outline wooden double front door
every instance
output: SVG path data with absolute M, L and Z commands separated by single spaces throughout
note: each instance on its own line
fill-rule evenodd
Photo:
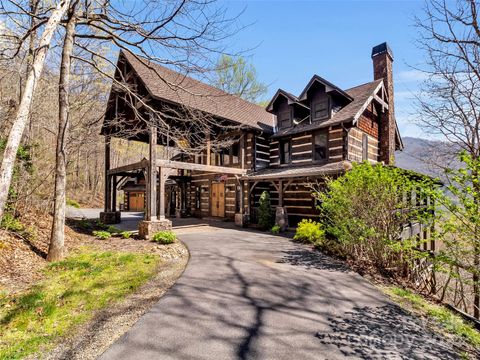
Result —
M 211 194 L 211 216 L 216 217 L 225 217 L 225 183 L 212 183 Z
M 144 194 L 143 192 L 132 192 L 130 193 L 129 194 L 129 210 L 132 211 L 143 211 L 145 207 L 145 203 Z

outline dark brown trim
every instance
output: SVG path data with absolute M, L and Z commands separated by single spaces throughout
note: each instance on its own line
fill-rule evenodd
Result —
M 287 138 L 283 138 L 278 141 L 279 157 L 279 164 L 280 166 L 285 165 L 291 165 L 292 163 L 292 137 L 285 137 Z M 289 151 L 290 157 L 288 162 L 282 162 L 282 150 L 281 146 L 283 142 L 285 142 L 288 141 L 289 145 Z
M 318 130 L 311 133 L 312 137 L 311 139 L 312 143 L 312 152 L 311 157 L 313 165 L 314 164 L 324 164 L 329 162 L 330 152 L 329 146 L 330 134 L 329 129 L 325 128 L 327 129 Z M 322 160 L 316 160 L 315 157 L 315 135 L 319 133 L 326 133 L 327 137 L 326 152 L 326 159 Z

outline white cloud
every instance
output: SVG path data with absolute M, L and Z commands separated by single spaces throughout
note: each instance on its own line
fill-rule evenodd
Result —
M 420 82 L 426 79 L 428 75 L 428 74 L 425 73 L 418 70 L 406 70 L 398 73 L 397 80 L 399 82 L 405 83 L 414 82 Z

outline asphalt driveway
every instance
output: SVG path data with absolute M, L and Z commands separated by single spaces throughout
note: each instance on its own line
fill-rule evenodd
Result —
M 459 359 L 451 343 L 432 334 L 421 322 L 405 313 L 360 276 L 328 257 L 280 237 L 249 231 L 205 227 L 182 232 L 180 238 L 188 245 L 191 255 L 187 269 L 171 290 L 121 338 L 102 355 L 101 359 L 332 359 L 344 358 L 391 359 Z

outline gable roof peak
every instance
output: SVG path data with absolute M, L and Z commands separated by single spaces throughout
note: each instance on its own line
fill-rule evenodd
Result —
M 124 58 L 132 67 L 136 74 L 141 80 L 152 97 L 172 103 L 202 111 L 209 114 L 244 125 L 262 130 L 273 128 L 274 117 L 261 106 L 250 102 L 205 83 L 145 58 L 126 51 L 121 50 L 119 55 L 119 59 Z
M 313 85 L 316 82 L 323 84 L 327 88 L 326 92 L 335 92 L 349 100 L 352 101 L 353 99 L 349 94 L 337 86 L 325 79 L 316 74 L 314 74 L 309 82 L 302 92 L 299 97 L 299 100 L 302 101 L 307 99 L 307 93 L 308 91 Z

